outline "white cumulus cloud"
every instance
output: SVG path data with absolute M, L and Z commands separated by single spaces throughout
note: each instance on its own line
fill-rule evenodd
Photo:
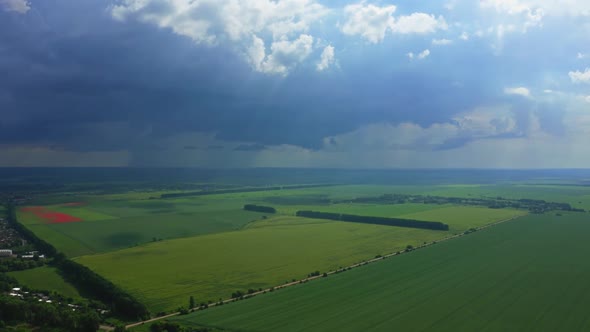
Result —
M 408 16 L 401 16 L 395 20 L 391 27 L 391 31 L 402 34 L 409 34 L 413 33 L 422 34 L 432 33 L 438 30 L 445 30 L 449 28 L 445 20 L 442 16 L 435 18 L 435 16 L 424 13 L 414 13 Z
M 310 55 L 313 49 L 313 37 L 309 35 L 303 34 L 294 40 L 282 40 L 271 43 L 270 54 L 266 55 L 264 44 L 260 38 L 254 36 L 252 45 L 249 50 L 249 54 L 251 63 L 258 71 L 271 74 L 287 75 L 291 69 L 304 60 Z
M 433 39 L 432 42 L 433 45 L 448 45 L 452 44 L 452 40 L 446 39 L 442 38 L 444 39 Z
M 584 72 L 578 71 L 571 71 L 569 72 L 569 76 L 572 82 L 575 83 L 590 83 L 590 68 L 586 68 Z
M 492 8 L 500 12 L 505 12 L 509 14 L 519 14 L 526 11 L 530 10 L 529 6 L 524 1 L 518 0 L 482 0 L 479 5 L 483 8 Z
M 480 0 L 480 9 L 489 11 L 484 15 L 495 15 L 495 19 L 503 26 L 513 26 L 513 28 L 503 32 L 520 32 L 525 33 L 531 28 L 543 26 L 543 22 L 546 17 L 586 17 L 590 16 L 590 1 L 586 0 Z
M 423 34 L 432 33 L 440 29 L 445 30 L 449 28 L 445 20 L 441 15 L 437 19 L 434 15 L 423 13 L 415 13 L 405 16 L 394 17 L 393 15 L 396 10 L 396 6 L 392 5 L 380 7 L 372 4 L 362 3 L 347 5 L 344 9 L 346 20 L 340 29 L 344 34 L 353 36 L 356 35 L 363 37 L 372 43 L 377 43 L 382 41 L 388 32 L 403 34 Z
M 590 16 L 590 2 L 586 0 L 482 0 L 479 5 L 483 8 L 489 8 L 497 10 L 495 11 L 506 13 L 511 15 L 527 13 L 529 14 L 539 9 L 544 15 L 559 16 Z
M 530 90 L 528 88 L 524 87 L 511 87 L 513 88 L 508 87 L 510 88 L 505 88 L 504 91 L 505 94 L 514 95 L 519 95 L 527 98 L 531 96 Z
M 513 0 L 482 0 L 480 3 L 480 7 L 485 10 L 494 10 L 497 15 L 504 16 L 503 23 L 498 25 L 497 29 L 503 29 L 502 33 L 498 33 L 499 37 L 502 37 L 503 32 L 514 32 L 518 31 L 526 33 L 529 28 L 542 26 L 543 19 L 546 15 L 546 10 L 539 1 Z
M 348 18 L 340 30 L 347 35 L 359 35 L 366 39 L 372 43 L 377 43 L 383 40 L 387 31 L 390 29 L 394 22 L 393 14 L 396 10 L 396 6 L 392 5 L 388 6 L 380 7 L 370 4 L 359 3 L 357 4 L 348 5 L 343 9 Z
M 133 19 L 169 30 L 179 35 L 190 38 L 197 44 L 216 45 L 227 42 L 241 54 L 243 54 L 252 68 L 260 72 L 284 75 L 300 61 L 306 58 L 310 51 L 308 40 L 314 40 L 309 33 L 310 27 L 328 13 L 328 9 L 314 0 L 283 0 L 279 1 L 263 0 L 123 0 L 120 4 L 112 6 L 110 10 L 113 18 L 122 21 Z M 265 44 L 270 46 L 270 54 L 265 54 Z
M 0 6 L 5 10 L 3 11 L 16 12 L 22 14 L 24 14 L 30 10 L 30 2 L 26 0 L 0 0 Z
M 424 59 L 430 55 L 430 50 L 426 49 L 421 52 L 417 54 L 416 54 L 412 52 L 409 52 L 405 55 L 411 60 L 413 60 L 415 58 L 420 59 L 420 60 Z
M 425 50 L 418 54 L 418 58 L 420 59 L 424 59 L 430 55 L 430 50 L 426 49 Z
M 246 56 L 248 60 L 252 67 L 259 71 L 263 71 L 262 64 L 266 56 L 266 51 L 264 41 L 260 38 L 255 35 L 253 35 L 252 39 L 252 43 L 250 47 L 246 51 Z
M 323 71 L 329 68 L 335 61 L 335 50 L 333 46 L 329 45 L 324 48 L 320 57 L 320 61 L 316 64 L 316 69 L 319 71 Z
M 459 147 L 455 142 L 466 142 L 471 140 L 486 139 L 503 135 L 512 134 L 518 135 L 520 131 L 513 113 L 504 109 L 494 108 L 478 108 L 469 112 L 456 115 L 450 122 L 440 123 L 435 123 L 425 128 L 415 123 L 407 122 L 398 124 L 384 123 L 376 123 L 365 125 L 353 131 L 339 135 L 326 137 L 323 141 L 323 148 L 329 151 L 360 151 L 383 150 L 428 150 L 451 149 Z

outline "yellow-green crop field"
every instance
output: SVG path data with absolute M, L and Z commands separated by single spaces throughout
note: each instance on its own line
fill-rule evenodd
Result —
M 294 279 L 299 279 L 316 270 L 323 272 L 347 266 L 378 255 L 400 251 L 408 245 L 414 246 L 448 237 L 454 229 L 459 232 L 491 222 L 503 220 L 525 214 L 521 211 L 456 206 L 443 208 L 437 219 L 451 225 L 451 232 L 446 232 L 408 228 L 308 219 L 286 216 L 280 216 L 251 224 L 244 230 L 160 242 L 104 254 L 79 257 L 77 261 L 87 266 L 121 286 L 144 302 L 154 311 L 170 310 L 186 304 L 189 296 L 193 296 L 201 301 L 216 301 L 220 298 L 228 298 L 232 292 L 275 286 Z

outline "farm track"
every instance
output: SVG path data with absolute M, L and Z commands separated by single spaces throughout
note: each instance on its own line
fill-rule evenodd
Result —
M 348 266 L 337 270 L 326 272 L 325 275 L 321 275 L 304 278 L 296 281 L 287 283 L 252 293 L 243 295 L 243 299 L 246 299 L 269 292 L 280 289 L 301 284 L 328 276 L 333 274 L 345 272 L 345 271 L 382 260 L 388 258 L 410 252 L 415 250 L 420 249 L 442 242 L 450 240 L 467 235 L 469 235 L 464 233 L 460 233 L 418 246 L 410 250 L 404 250 L 388 254 Z M 180 312 L 175 312 L 162 316 L 156 317 L 146 320 L 126 325 L 126 329 L 128 329 L 141 325 L 180 315 Z M 189 310 L 190 313 L 225 304 L 226 304 L 240 300 L 235 298 L 231 298 L 218 302 L 210 304 L 205 308 L 196 308 Z M 520 216 L 513 217 L 498 221 L 475 228 L 478 231 L 520 218 Z M 101 326 L 101 329 L 109 331 L 108 326 Z

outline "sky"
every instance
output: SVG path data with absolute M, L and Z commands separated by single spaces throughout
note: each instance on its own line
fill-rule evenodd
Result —
M 103 166 L 227 168 L 248 167 L 409 168 L 590 168 L 590 0 L 451 0 L 445 1 L 231 0 L 0 0 L 0 166 Z

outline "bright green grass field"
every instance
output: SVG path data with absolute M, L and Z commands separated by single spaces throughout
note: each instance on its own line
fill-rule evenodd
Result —
M 55 268 L 44 266 L 38 268 L 21 271 L 11 272 L 7 273 L 8 275 L 13 277 L 18 280 L 19 284 L 37 290 L 47 290 L 56 292 L 66 297 L 69 297 L 73 299 L 80 299 L 82 298 L 75 287 L 65 281 L 62 276 L 58 274 Z
M 494 222 L 501 221 L 521 216 L 526 215 L 527 211 L 512 209 L 498 209 L 496 210 L 483 207 L 471 206 L 463 206 L 459 208 L 455 206 L 440 206 L 440 208 L 423 211 L 414 213 L 404 214 L 399 217 L 403 218 L 430 221 L 440 221 L 450 225 L 450 232 L 455 233 L 465 231 L 466 229 L 480 227 Z
M 188 297 L 192 295 L 199 301 L 216 300 L 229 297 L 233 291 L 270 287 L 278 285 L 294 278 L 299 279 L 316 270 L 327 271 L 402 249 L 410 244 L 415 246 L 451 235 L 450 232 L 310 219 L 285 216 L 281 216 L 251 224 L 243 230 L 160 242 L 104 254 L 79 257 L 77 261 L 87 266 L 125 289 L 145 303 L 155 312 L 174 309 L 187 303 Z M 496 216 L 493 221 L 505 219 L 509 216 L 521 215 L 522 211 L 511 211 L 492 209 L 477 209 L 477 214 L 469 207 L 447 207 L 448 211 L 438 218 L 460 231 L 490 221 L 491 216 Z M 463 211 L 470 217 L 462 221 Z
M 185 316 L 178 316 L 172 319 L 189 325 L 208 326 L 233 331 L 508 331 L 590 331 L 590 317 L 587 310 L 590 305 L 590 259 L 590 242 L 586 239 L 590 231 L 590 217 L 586 214 L 569 214 L 559 218 L 552 215 L 531 215 L 453 240 L 442 243 L 316 281 Z

